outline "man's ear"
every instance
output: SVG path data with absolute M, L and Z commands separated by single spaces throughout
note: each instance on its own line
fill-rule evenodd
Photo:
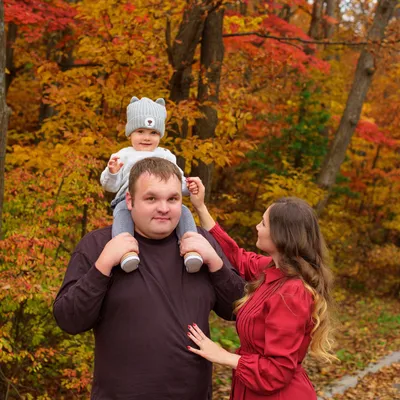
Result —
M 128 210 L 131 211 L 133 207 L 133 200 L 129 192 L 126 192 L 126 196 L 125 200 L 127 205 Z

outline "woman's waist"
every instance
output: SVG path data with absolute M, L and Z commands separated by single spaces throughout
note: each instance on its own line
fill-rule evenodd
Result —
M 264 358 L 271 358 L 273 359 L 275 357 L 267 356 L 266 356 L 262 353 L 252 349 L 247 349 L 240 347 L 235 351 L 236 354 L 241 356 L 252 355 L 257 355 Z M 302 364 L 303 358 L 300 360 L 298 360 L 296 368 L 296 370 L 299 369 L 299 370 L 303 369 Z

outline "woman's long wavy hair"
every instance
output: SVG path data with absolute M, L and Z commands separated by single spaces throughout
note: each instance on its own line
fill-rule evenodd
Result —
M 332 273 L 328 265 L 328 254 L 324 239 L 320 230 L 314 210 L 303 200 L 293 197 L 278 199 L 269 209 L 270 236 L 279 253 L 279 267 L 286 275 L 286 279 L 301 278 L 307 290 L 311 292 L 314 302 L 314 307 L 312 317 L 314 325 L 311 335 L 310 351 L 312 355 L 325 361 L 331 362 L 338 359 L 332 354 L 333 340 L 332 336 L 333 330 L 332 317 L 333 301 L 331 294 L 333 279 Z M 264 281 L 264 273 L 259 279 L 246 285 L 245 296 L 235 303 L 235 312 L 237 312 Z

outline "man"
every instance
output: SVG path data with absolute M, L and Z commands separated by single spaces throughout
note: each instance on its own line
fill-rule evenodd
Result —
M 198 273 L 190 274 L 186 272 L 175 232 L 180 216 L 182 199 L 181 188 L 181 174 L 178 168 L 169 161 L 158 158 L 147 158 L 135 164 L 131 171 L 126 201 L 135 223 L 135 238 L 125 232 L 111 239 L 111 226 L 91 232 L 82 239 L 73 253 L 61 288 L 54 303 L 54 314 L 58 324 L 64 331 L 74 334 L 93 329 L 95 337 L 95 361 L 93 386 L 91 398 L 95 400 L 202 400 L 211 399 L 211 382 L 212 364 L 187 350 L 190 341 L 187 335 L 189 325 L 195 321 L 209 336 L 208 316 L 211 310 L 226 319 L 232 318 L 232 303 L 242 296 L 243 281 L 232 268 L 214 239 L 205 231 L 185 234 L 181 245 L 185 250 L 198 252 L 206 263 Z M 123 253 L 140 250 L 141 267 L 128 275 L 118 265 Z

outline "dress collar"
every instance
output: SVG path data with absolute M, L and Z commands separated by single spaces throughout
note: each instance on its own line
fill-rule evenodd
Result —
M 265 281 L 266 283 L 270 283 L 283 278 L 287 276 L 280 270 L 281 269 L 275 267 L 275 265 L 272 266 L 267 268 L 266 268 L 264 272 L 265 272 Z

